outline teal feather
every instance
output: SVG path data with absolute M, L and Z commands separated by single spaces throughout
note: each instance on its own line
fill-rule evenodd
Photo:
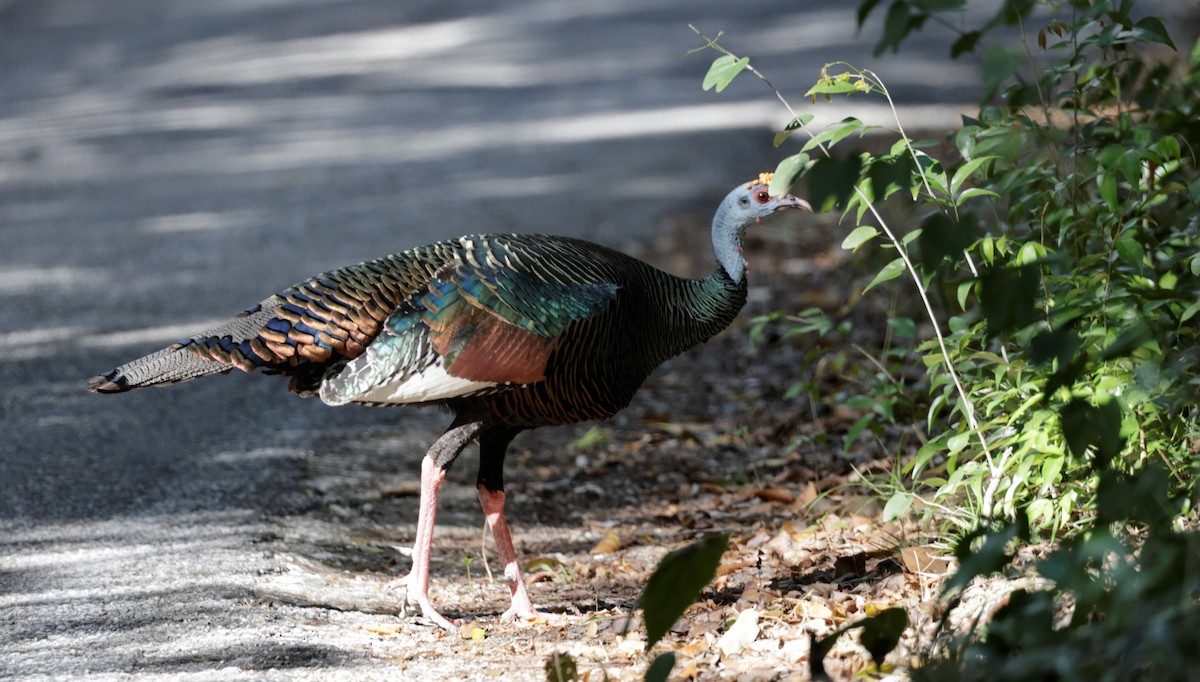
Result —
M 554 338 L 562 334 L 572 322 L 592 317 L 601 313 L 614 299 L 619 287 L 612 283 L 580 283 L 568 284 L 544 281 L 536 277 L 513 271 L 486 270 L 462 264 L 456 267 L 445 283 L 437 282 L 431 283 L 429 293 L 422 297 L 422 305 L 435 316 L 449 303 L 449 295 L 465 296 L 471 303 L 496 315 L 510 323 L 544 338 Z M 444 285 L 454 284 L 452 289 Z

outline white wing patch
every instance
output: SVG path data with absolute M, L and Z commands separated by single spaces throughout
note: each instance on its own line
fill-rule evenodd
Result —
M 440 359 L 420 372 L 409 376 L 401 380 L 376 388 L 353 397 L 351 401 L 381 404 L 406 404 L 442 400 L 467 395 L 495 386 L 496 382 L 475 381 L 450 375 L 444 368 Z

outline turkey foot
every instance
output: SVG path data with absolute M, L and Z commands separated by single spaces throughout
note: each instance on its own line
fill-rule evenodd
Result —
M 438 461 L 447 450 L 456 456 L 479 429 L 476 425 L 452 427 L 436 442 L 422 462 L 418 519 L 412 554 L 413 568 L 407 576 L 393 583 L 394 585 L 403 584 L 406 591 L 402 613 L 406 613 L 408 604 L 417 607 L 423 616 L 442 628 L 453 631 L 457 624 L 441 615 L 434 607 L 429 597 L 430 565 L 433 534 L 436 519 L 439 490 L 446 477 L 446 469 Z
M 531 601 L 519 568 L 511 536 L 504 514 L 505 493 L 501 490 L 490 490 L 482 484 L 478 488 L 480 502 L 488 525 L 492 532 L 503 569 L 504 580 L 510 587 L 512 598 L 511 607 L 501 615 L 501 621 L 528 620 L 539 618 L 554 621 L 555 615 L 537 611 Z
M 409 586 L 411 574 L 392 580 L 386 585 L 386 589 L 393 590 L 404 590 L 405 594 L 400 601 L 399 616 L 408 618 L 413 608 L 417 611 L 421 617 L 442 628 L 451 631 L 457 631 L 460 621 L 449 619 L 442 615 L 434 608 L 426 590 L 423 594 L 416 594 Z

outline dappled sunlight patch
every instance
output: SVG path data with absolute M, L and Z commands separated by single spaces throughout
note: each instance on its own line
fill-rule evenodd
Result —
M 91 287 L 105 280 L 105 270 L 101 268 L 56 265 L 45 267 L 5 267 L 0 270 L 0 296 L 26 294 L 39 289 L 59 289 L 64 290 Z
M 138 229 L 147 234 L 171 234 L 185 232 L 202 232 L 233 229 L 252 226 L 263 221 L 265 217 L 260 212 L 251 210 L 223 212 L 197 212 L 161 215 L 142 219 L 138 224 Z

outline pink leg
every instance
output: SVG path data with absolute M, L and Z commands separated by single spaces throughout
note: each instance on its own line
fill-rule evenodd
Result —
M 416 604 L 424 616 L 445 629 L 453 630 L 455 625 L 435 610 L 428 596 L 430 577 L 430 561 L 439 490 L 446 476 L 446 469 L 470 442 L 477 437 L 482 427 L 480 422 L 460 423 L 457 418 L 454 424 L 435 442 L 422 461 L 419 509 L 417 526 L 412 555 L 413 566 L 409 576 L 394 582 L 406 585 L 406 604 Z
M 549 618 L 549 614 L 538 612 L 534 607 L 528 595 L 526 586 L 521 576 L 510 532 L 504 516 L 505 493 L 501 491 L 492 491 L 481 485 L 478 488 L 479 497 L 487 522 L 493 534 L 504 573 L 504 580 L 509 583 L 512 596 L 511 607 L 501 616 L 501 620 L 507 622 L 519 617 L 526 620 L 538 617 Z
M 446 476 L 446 471 L 427 455 L 422 461 L 422 465 L 418 519 L 412 555 L 413 566 L 408 576 L 404 579 L 407 589 L 406 601 L 417 606 L 424 616 L 446 629 L 451 630 L 455 629 L 455 624 L 436 611 L 428 595 L 430 576 L 430 564 L 433 534 L 437 512 L 439 489 Z

